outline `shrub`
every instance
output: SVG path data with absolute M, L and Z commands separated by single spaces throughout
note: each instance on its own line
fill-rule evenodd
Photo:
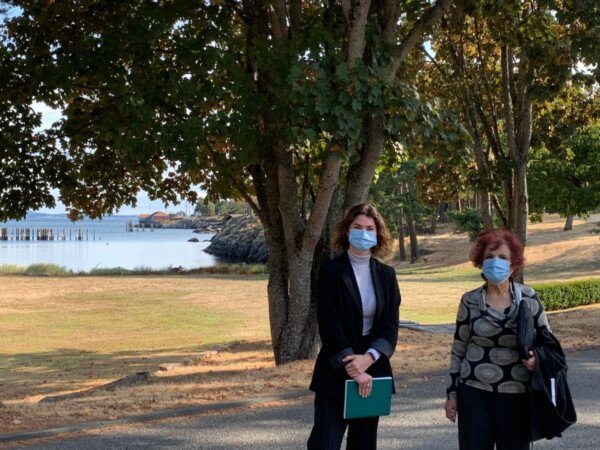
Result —
M 587 280 L 557 283 L 550 283 L 533 286 L 540 298 L 546 310 L 550 311 L 575 307 L 577 306 L 600 303 L 600 278 L 593 280 Z
M 483 224 L 480 212 L 478 210 L 470 208 L 466 208 L 462 211 L 454 210 L 449 212 L 448 215 L 455 224 L 459 232 L 467 232 L 471 241 L 474 241 L 483 229 Z
M 220 263 L 211 267 L 191 269 L 189 273 L 206 274 L 219 274 L 252 275 L 260 275 L 267 274 L 266 264 L 231 263 Z
M 126 269 L 121 267 L 109 268 L 95 268 L 90 271 L 88 275 L 97 276 L 131 276 L 154 275 L 176 275 L 199 274 L 215 274 L 238 275 L 262 275 L 267 273 L 266 264 L 228 263 L 221 263 L 210 267 L 187 269 L 179 267 L 169 267 L 162 269 L 154 269 L 147 267 L 140 266 L 133 269 Z M 83 272 L 79 275 L 87 275 L 88 273 Z
M 43 276 L 58 276 L 71 275 L 74 273 L 70 270 L 68 270 L 64 267 L 53 264 L 34 264 L 27 267 L 27 268 L 23 273 L 24 275 Z
M 23 274 L 25 272 L 26 268 L 25 266 L 20 266 L 13 264 L 6 264 L 0 266 L 0 274 L 11 275 L 19 274 Z
M 180 269 L 167 268 L 161 269 L 155 269 L 144 266 L 137 266 L 132 269 L 128 269 L 118 266 L 120 267 L 104 268 L 94 268 L 87 272 L 81 272 L 80 275 L 103 276 L 131 276 L 154 275 L 164 275 L 176 272 Z

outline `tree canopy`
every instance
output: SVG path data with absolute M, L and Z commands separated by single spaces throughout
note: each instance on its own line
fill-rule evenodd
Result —
M 84 213 L 96 218 L 124 204 L 134 204 L 137 190 L 168 201 L 195 198 L 194 185 L 200 185 L 211 201 L 220 198 L 245 198 L 263 224 L 268 249 L 269 301 L 272 342 L 277 363 L 313 355 L 317 336 L 314 317 L 315 267 L 330 256 L 329 229 L 343 208 L 365 200 L 385 140 L 408 126 L 420 106 L 406 77 L 397 76 L 411 51 L 427 36 L 453 1 L 447 0 L 406 2 L 265 0 L 231 1 L 107 2 L 99 0 L 37 2 L 14 0 L 1 3 L 19 11 L 3 23 L 0 56 L 7 91 L 0 94 L 12 117 L 5 111 L 0 126 L 17 132 L 2 151 L 16 161 L 33 161 L 26 171 L 38 175 L 4 185 L 0 195 L 5 206 L 3 217 L 21 217 L 27 209 L 52 204 L 51 188 L 56 188 L 74 218 Z M 63 110 L 63 118 L 45 132 L 35 132 L 39 117 L 29 108 L 35 100 Z M 23 185 L 36 195 L 19 195 Z M 10 172 L 11 165 L 3 162 L 2 172 Z

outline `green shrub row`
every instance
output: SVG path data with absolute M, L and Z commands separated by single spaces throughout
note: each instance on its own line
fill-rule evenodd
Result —
M 591 304 L 600 303 L 600 279 L 588 280 L 543 284 L 532 286 L 539 296 L 546 310 L 550 311 L 570 308 L 578 306 Z
M 222 263 L 214 266 L 205 268 L 185 269 L 174 268 L 156 269 L 141 266 L 133 269 L 126 269 L 121 267 L 107 268 L 96 268 L 92 269 L 88 272 L 74 272 L 58 265 L 50 264 L 35 264 L 28 266 L 19 266 L 11 264 L 4 265 L 0 265 L 0 275 L 20 275 L 43 276 L 71 276 L 75 275 L 84 276 L 88 275 L 93 276 L 131 276 L 154 275 L 164 275 L 209 274 L 240 275 L 263 275 L 267 274 L 266 264 L 228 263 Z

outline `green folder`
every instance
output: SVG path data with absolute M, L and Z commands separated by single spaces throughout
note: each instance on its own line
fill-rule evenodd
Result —
M 373 384 L 371 393 L 368 397 L 362 398 L 359 394 L 357 381 L 351 380 L 346 380 L 345 388 L 344 409 L 343 419 L 350 419 L 389 415 L 391 409 L 392 381 L 391 377 L 372 378 Z

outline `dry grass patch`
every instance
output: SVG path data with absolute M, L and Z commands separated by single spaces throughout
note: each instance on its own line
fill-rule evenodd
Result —
M 307 388 L 315 361 L 304 360 L 278 367 L 274 365 L 270 343 L 265 340 L 232 343 L 227 350 L 219 352 L 204 359 L 197 365 L 176 367 L 167 371 L 153 370 L 148 383 L 107 391 L 100 389 L 91 389 L 81 397 L 48 404 L 40 403 L 41 395 L 31 395 L 5 401 L 0 411 L 0 427 L 4 433 L 22 430 L 38 429 L 78 422 L 97 420 L 109 420 L 146 411 L 209 403 L 282 393 Z M 445 365 L 451 340 L 450 336 L 425 334 L 410 330 L 401 330 L 401 336 L 393 363 L 395 372 L 403 378 L 410 378 L 421 372 L 442 369 Z M 87 388 L 97 387 L 96 383 L 91 383 Z
M 526 278 L 529 283 L 553 280 L 571 280 L 585 278 L 600 277 L 600 236 L 591 232 L 600 222 L 600 216 L 594 216 L 588 220 L 574 220 L 572 231 L 563 232 L 564 220 L 557 215 L 544 215 L 544 222 L 528 225 L 528 241 L 525 252 L 526 260 Z M 414 265 L 407 262 L 395 263 L 400 274 L 407 272 L 411 277 L 429 273 L 429 278 L 441 278 L 433 276 L 431 271 L 436 269 L 449 278 L 457 276 L 461 279 L 469 273 L 475 273 L 475 279 L 479 281 L 476 270 L 469 261 L 469 254 L 472 244 L 465 233 L 459 234 L 454 233 L 451 225 L 440 224 L 437 234 L 418 237 L 420 245 L 430 253 L 424 256 Z
M 561 341 L 564 348 L 575 350 L 592 347 L 596 348 L 600 348 L 600 304 L 595 304 L 575 308 L 564 311 L 554 311 L 548 313 L 549 321 L 553 331 Z
M 175 367 L 167 371 L 153 370 L 148 383 L 107 391 L 93 388 L 80 398 L 49 404 L 38 403 L 39 395 L 5 401 L 0 409 L 0 426 L 4 433 L 22 430 L 38 429 L 78 422 L 101 420 L 113 420 L 120 417 L 155 410 L 277 394 L 307 388 L 311 377 L 314 361 L 304 360 L 277 367 L 273 362 L 271 347 L 268 340 L 232 342 L 227 349 L 209 356 L 197 365 Z M 401 328 L 399 342 L 392 363 L 400 387 L 411 378 L 422 377 L 426 373 L 446 370 L 453 336 L 425 333 Z M 600 304 L 550 314 L 551 325 L 566 349 L 570 351 L 597 345 L 600 328 Z M 443 388 L 439 394 L 443 398 Z

